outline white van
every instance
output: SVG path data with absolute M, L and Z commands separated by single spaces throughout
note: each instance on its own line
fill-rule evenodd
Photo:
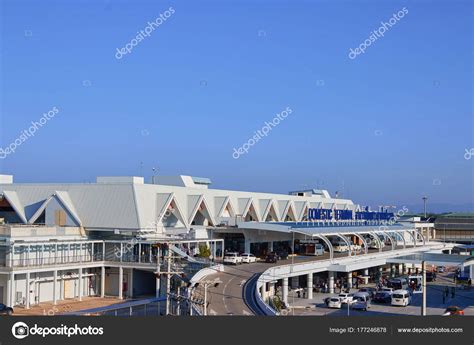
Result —
M 314 254 L 315 256 L 319 256 L 324 255 L 324 246 L 321 244 L 315 244 Z
M 408 290 L 395 290 L 392 295 L 391 298 L 391 305 L 398 306 L 406 306 L 410 304 L 411 300 L 411 296 Z
M 345 252 L 349 251 L 349 248 L 347 244 L 343 241 L 340 241 L 333 244 L 333 248 L 334 252 Z

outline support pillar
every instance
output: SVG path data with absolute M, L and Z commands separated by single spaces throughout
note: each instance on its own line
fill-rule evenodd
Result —
M 288 305 L 288 278 L 283 278 L 282 287 L 282 292 L 283 302 L 286 304 L 284 305 Z
M 328 273 L 328 281 L 329 293 L 333 294 L 334 292 L 334 272 L 330 271 Z
M 251 245 L 250 247 L 250 242 L 249 240 L 245 238 L 244 245 L 244 249 L 246 253 L 251 253 L 250 249 Z M 224 254 L 224 250 L 222 250 L 222 254 Z
M 133 287 L 134 283 L 133 276 L 133 268 L 130 268 L 130 270 L 128 282 L 128 296 L 131 298 L 133 298 Z
M 8 294 L 8 305 L 9 307 L 13 307 L 15 302 L 14 299 L 15 294 L 14 292 L 15 288 L 14 279 L 14 274 L 12 271 L 9 275 Z
M 29 309 L 30 307 L 30 272 L 27 272 L 26 275 L 26 287 L 25 292 L 26 298 L 25 309 Z
M 307 276 L 307 299 L 313 299 L 313 273 L 309 273 Z
M 403 264 L 399 264 L 398 267 L 398 273 L 399 275 L 403 275 Z
M 363 273 L 365 277 L 366 276 L 369 276 L 369 269 L 364 269 Z
M 123 299 L 123 269 L 120 265 L 119 270 L 119 277 L 118 281 L 119 285 L 118 287 L 119 289 L 119 293 L 118 297 L 119 299 Z
M 60 300 L 64 300 L 65 299 L 64 295 L 65 297 L 64 286 L 64 275 L 63 271 L 59 271 L 61 272 L 60 275 L 61 279 L 60 280 Z
M 56 305 L 57 303 L 57 270 L 54 270 L 53 273 L 53 305 Z
M 347 272 L 347 285 L 348 289 L 352 289 L 352 272 Z
M 77 269 L 79 270 L 78 287 L 78 295 L 79 301 L 82 301 L 82 293 L 83 295 L 82 288 L 83 286 L 82 281 L 83 283 L 82 276 L 82 268 Z
M 100 287 L 101 294 L 101 298 L 104 298 L 105 296 L 105 274 L 106 276 L 105 270 L 105 266 L 102 266 L 101 269 L 101 289 Z
M 268 252 L 273 252 L 273 241 L 269 241 L 271 242 L 268 242 Z

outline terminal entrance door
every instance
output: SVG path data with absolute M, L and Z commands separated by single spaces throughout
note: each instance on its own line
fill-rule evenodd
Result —
M 225 233 L 227 234 L 223 234 L 224 240 L 224 247 L 226 252 L 236 252 L 243 253 L 245 250 L 245 239 L 243 234 L 233 234 Z
M 251 243 L 250 245 L 250 249 L 251 253 L 258 257 L 263 257 L 267 254 L 269 253 L 268 244 L 268 242 L 263 242 L 261 243 Z

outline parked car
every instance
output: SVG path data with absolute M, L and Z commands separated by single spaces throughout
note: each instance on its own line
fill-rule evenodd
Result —
M 396 306 L 406 306 L 410 304 L 411 302 L 411 296 L 408 290 L 395 290 L 392 295 L 391 298 L 391 305 Z
M 283 250 L 278 251 L 274 252 L 277 256 L 278 256 L 279 260 L 286 260 L 288 257 L 288 252 Z
M 353 300 L 354 294 L 352 293 L 340 293 L 338 296 L 342 304 L 347 304 L 347 303 L 351 304 Z
M 243 258 L 242 257 L 239 253 L 235 252 L 229 252 L 225 254 L 223 262 L 225 263 L 223 264 L 233 264 L 237 265 L 242 263 L 243 262 Z
M 242 256 L 242 262 L 245 263 L 249 263 L 256 262 L 257 260 L 257 259 L 253 254 L 249 253 L 244 253 L 240 256 Z
M 358 292 L 365 292 L 369 293 L 371 299 L 372 298 L 374 297 L 376 293 L 376 289 L 371 287 L 362 287 L 364 288 L 360 288 Z
M 342 305 L 341 300 L 337 297 L 330 297 L 327 304 L 328 308 L 332 308 L 341 309 Z
M 450 306 L 444 311 L 446 312 L 442 315 L 445 316 L 451 316 L 464 315 L 464 312 L 460 307 L 456 306 Z
M 380 289 L 378 290 L 382 292 L 388 292 L 391 296 L 393 293 L 394 289 L 392 288 L 387 287 L 383 287 Z
M 0 304 L 0 315 L 12 315 L 13 313 L 13 308 L 9 307 L 4 304 Z
M 385 291 L 380 291 L 376 293 L 373 299 L 374 302 L 379 303 L 391 303 L 391 295 L 389 292 Z
M 446 269 L 444 266 L 438 266 L 437 268 L 437 272 L 440 273 L 444 273 Z
M 266 263 L 277 263 L 278 259 L 278 256 L 274 253 L 270 253 L 266 255 L 265 260 Z

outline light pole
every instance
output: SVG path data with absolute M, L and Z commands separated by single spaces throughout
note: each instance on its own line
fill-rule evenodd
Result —
M 203 311 L 203 315 L 206 316 L 208 315 L 207 309 L 208 307 L 207 303 L 208 297 L 208 288 L 211 287 L 217 288 L 222 281 L 221 281 L 217 279 L 216 280 L 208 281 L 201 281 L 195 284 L 194 286 L 195 288 L 199 286 L 199 284 L 203 284 L 204 286 L 204 300 Z
M 425 220 L 427 216 L 426 207 L 426 202 L 428 198 L 427 196 L 423 196 L 422 199 L 424 203 L 424 214 Z
M 426 292 L 427 294 L 426 287 L 426 262 L 424 261 L 422 261 L 422 299 L 421 314 L 422 316 L 426 316 Z

